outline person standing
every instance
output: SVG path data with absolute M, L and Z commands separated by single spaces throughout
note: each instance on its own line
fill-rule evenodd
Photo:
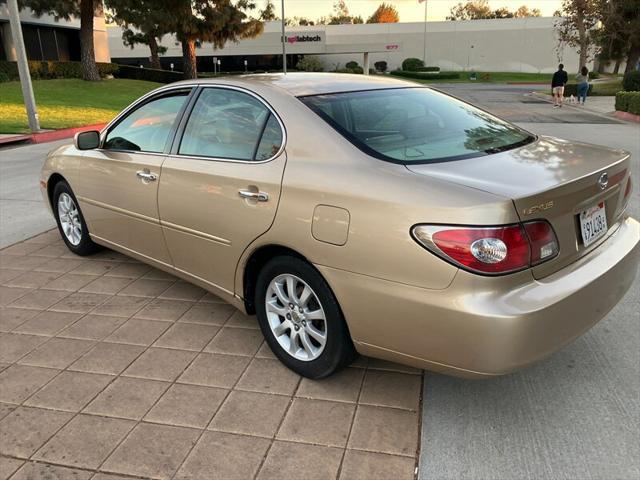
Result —
M 564 68 L 564 64 L 559 64 L 558 69 L 553 75 L 552 80 L 552 91 L 554 99 L 554 103 L 553 107 L 556 108 L 562 107 L 564 91 L 564 87 L 568 81 L 568 76 Z
M 583 66 L 580 72 L 576 76 L 577 88 L 578 104 L 584 105 L 586 100 L 587 95 L 589 88 L 589 72 L 587 67 Z

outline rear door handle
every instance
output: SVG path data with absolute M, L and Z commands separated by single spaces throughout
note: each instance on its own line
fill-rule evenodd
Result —
M 240 191 L 239 189 L 239 194 L 242 198 L 249 199 L 253 199 L 261 202 L 265 202 L 268 201 L 269 197 L 268 193 L 257 191 L 259 192 L 253 192 L 255 191 L 241 189 Z
M 146 183 L 150 182 L 158 180 L 157 179 L 157 175 L 154 173 L 149 172 L 151 171 L 144 169 L 146 170 L 137 171 L 136 176 L 142 180 Z

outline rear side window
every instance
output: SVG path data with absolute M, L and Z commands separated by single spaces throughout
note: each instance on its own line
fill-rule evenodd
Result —
M 302 101 L 360 149 L 375 157 L 398 163 L 426 163 L 467 158 L 495 153 L 517 147 L 533 141 L 535 137 L 523 130 L 470 105 L 441 93 L 425 88 L 400 88 L 393 89 L 353 92 L 302 97 Z
M 181 91 L 176 93 L 168 94 L 151 100 L 136 109 L 121 120 L 108 133 L 103 148 L 111 150 L 122 150 L 158 153 L 163 152 L 175 121 L 190 91 Z
M 246 93 L 230 89 L 208 88 L 203 90 L 196 102 L 184 130 L 178 153 L 184 155 L 199 156 L 250 161 L 268 159 L 277 153 L 282 143 L 282 134 L 280 126 L 267 107 L 256 98 Z

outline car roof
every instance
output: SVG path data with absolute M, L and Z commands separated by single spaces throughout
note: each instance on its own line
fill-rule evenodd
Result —
M 207 85 L 212 84 L 237 86 L 255 90 L 269 89 L 270 88 L 283 90 L 294 96 L 301 96 L 356 91 L 417 86 L 416 84 L 381 75 L 367 75 L 332 73 L 291 72 L 286 74 L 278 73 L 243 75 L 201 79 L 176 83 Z

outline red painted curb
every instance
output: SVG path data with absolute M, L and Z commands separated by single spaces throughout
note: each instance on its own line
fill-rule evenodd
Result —
M 89 125 L 64 129 L 56 130 L 48 132 L 35 133 L 31 135 L 31 143 L 44 143 L 73 137 L 76 133 L 91 130 L 101 130 L 107 123 L 101 123 L 99 124 Z
M 617 111 L 616 110 L 615 115 L 617 118 L 633 122 L 640 123 L 640 115 L 633 114 L 628 112 L 621 111 Z

